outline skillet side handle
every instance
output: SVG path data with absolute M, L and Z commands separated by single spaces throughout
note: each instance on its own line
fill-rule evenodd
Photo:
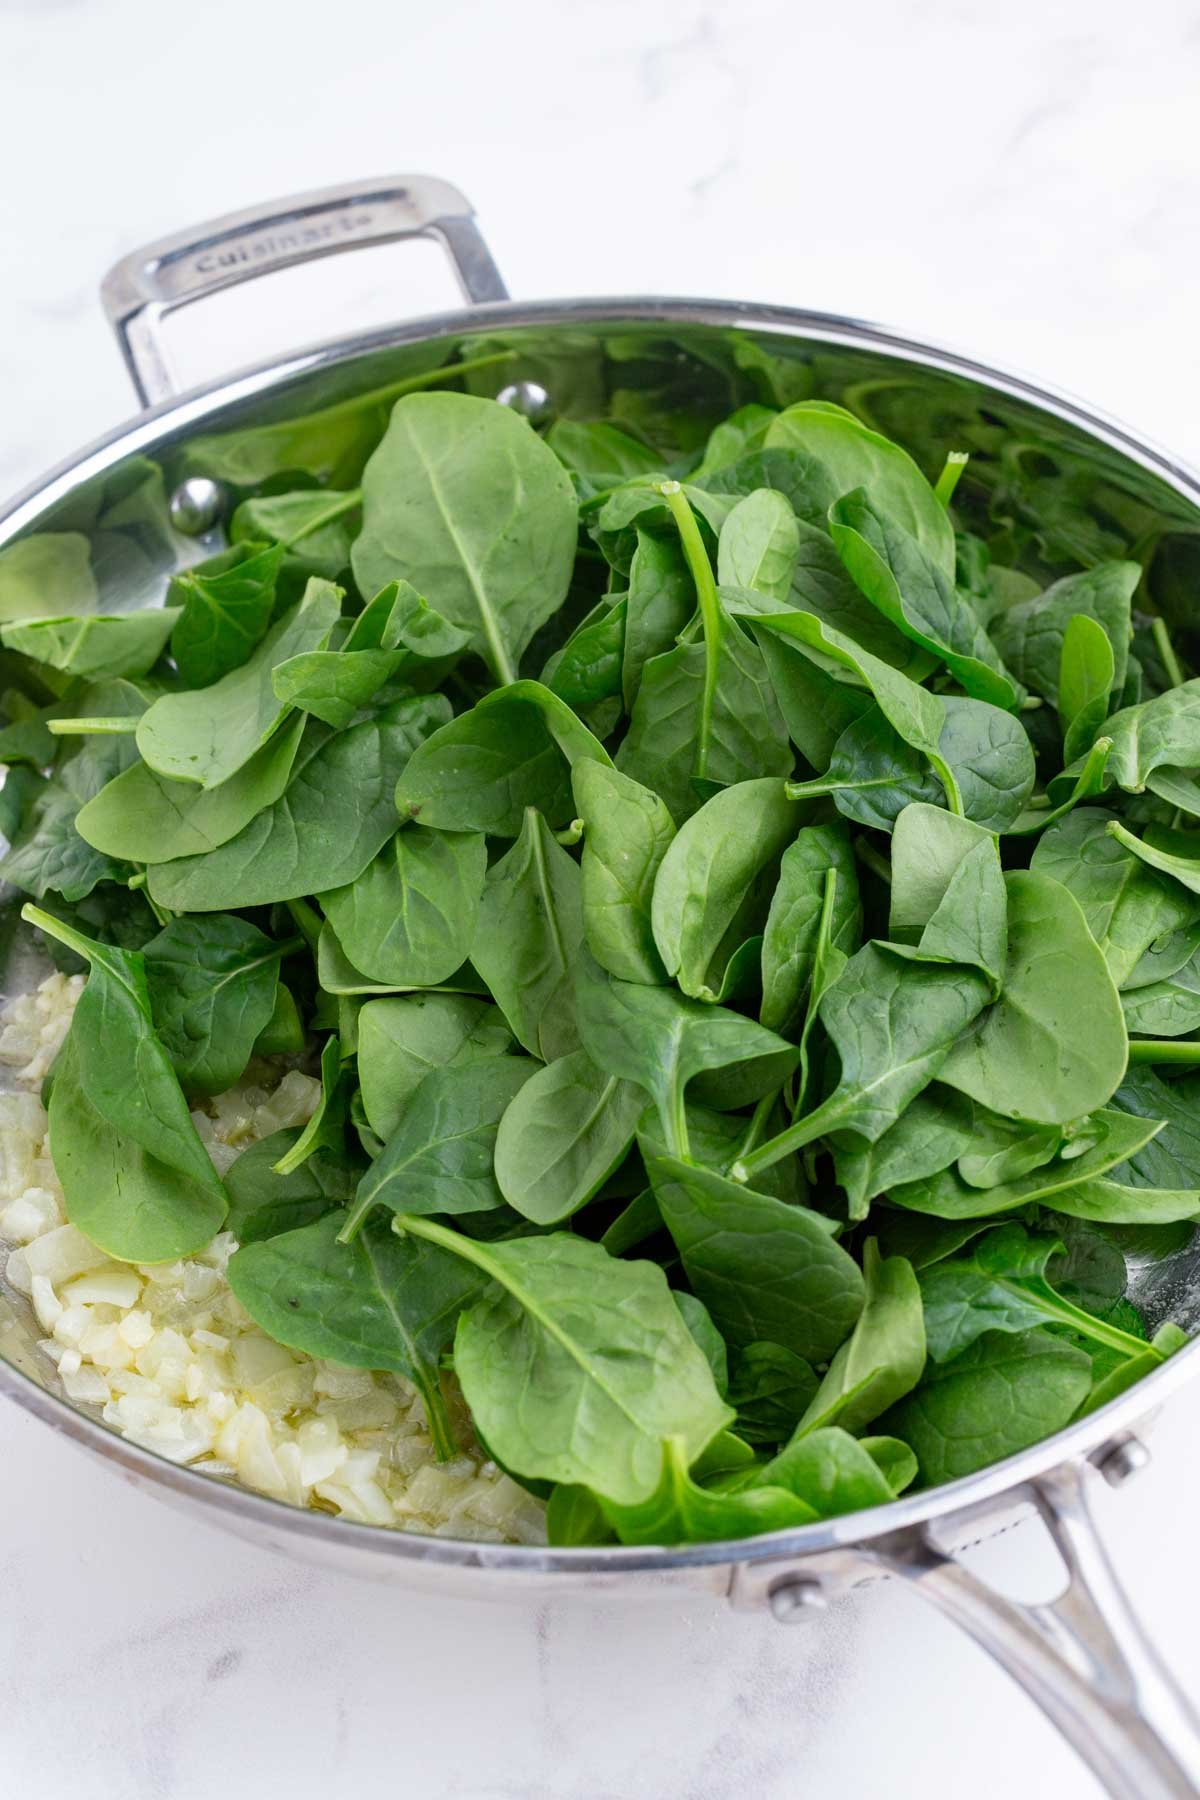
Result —
M 205 223 L 139 248 L 116 264 L 102 282 L 102 300 L 141 404 L 148 407 L 173 397 L 179 390 L 163 340 L 162 323 L 171 310 L 265 274 L 336 254 L 415 237 L 434 237 L 445 249 L 466 300 L 474 305 L 508 299 L 507 290 L 464 196 L 449 183 L 428 175 L 400 175 L 336 186 L 270 202 Z
M 1096 1529 L 1088 1504 L 1086 1482 L 1100 1478 L 1089 1464 L 1072 1461 L 1033 1482 L 1028 1491 L 1065 1565 L 1068 1583 L 1054 1601 L 1025 1605 L 1001 1595 L 954 1558 L 933 1546 L 923 1532 L 899 1534 L 862 1547 L 874 1565 L 908 1581 L 912 1589 L 964 1629 L 1021 1684 L 1082 1757 L 1114 1800 L 1196 1800 L 1200 1793 L 1200 1720 L 1164 1665 L 1131 1608 Z

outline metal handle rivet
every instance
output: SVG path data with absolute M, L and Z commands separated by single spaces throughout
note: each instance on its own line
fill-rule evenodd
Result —
M 183 481 L 170 497 L 168 504 L 169 515 L 174 528 L 183 535 L 191 537 L 199 536 L 211 529 L 221 517 L 224 503 L 224 493 L 219 483 L 206 477 L 193 477 Z
M 1129 1437 L 1121 1440 L 1106 1451 L 1102 1451 L 1093 1461 L 1109 1486 L 1116 1488 L 1148 1466 L 1151 1460 L 1151 1452 L 1138 1438 Z
M 780 1623 L 801 1623 L 827 1608 L 828 1598 L 819 1582 L 809 1578 L 799 1577 L 786 1577 L 774 1584 L 769 1592 L 768 1601 L 773 1617 Z
M 549 396 L 546 390 L 537 383 L 523 380 L 509 385 L 500 390 L 496 396 L 498 402 L 518 412 L 533 424 L 539 424 L 547 418 L 551 410 Z

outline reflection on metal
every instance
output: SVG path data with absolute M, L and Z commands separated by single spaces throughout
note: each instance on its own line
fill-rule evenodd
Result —
M 187 537 L 199 537 L 211 530 L 221 517 L 224 505 L 224 491 L 219 483 L 203 476 L 192 476 L 181 482 L 171 495 L 168 505 L 169 517 L 174 528 Z
M 499 390 L 495 397 L 498 402 L 519 412 L 533 424 L 539 425 L 553 416 L 550 397 L 544 388 L 532 381 L 522 381 L 507 385 Z

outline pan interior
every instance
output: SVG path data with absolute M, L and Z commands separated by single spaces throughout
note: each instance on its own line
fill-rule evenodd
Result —
M 1104 559 L 1131 558 L 1144 567 L 1144 592 L 1196 664 L 1194 595 L 1200 588 L 1200 491 L 1188 476 L 1119 432 L 1013 382 L 842 322 L 690 302 L 489 309 L 486 321 L 465 325 L 461 316 L 299 359 L 283 372 L 230 383 L 113 439 L 80 462 L 85 478 L 60 477 L 19 505 L 0 528 L 0 544 L 70 534 L 103 612 L 161 605 L 172 573 L 224 546 L 219 526 L 194 537 L 176 530 L 170 502 L 185 481 L 219 482 L 225 514 L 245 494 L 311 485 L 311 475 L 297 479 L 287 459 L 316 415 L 329 450 L 322 485 L 352 488 L 385 425 L 398 386 L 464 361 L 467 390 L 492 397 L 520 383 L 525 403 L 571 419 L 608 417 L 653 441 L 656 418 L 683 415 L 698 449 L 714 424 L 745 403 L 783 406 L 804 398 L 838 402 L 907 449 L 934 476 L 951 450 L 970 453 L 954 506 L 966 528 L 1007 533 L 1024 568 L 1045 583 Z M 1152 1329 L 1169 1317 L 1192 1333 L 1200 1327 L 1200 1238 L 1164 1258 L 1129 1247 L 1130 1291 Z M 0 1282 L 0 1356 L 38 1386 L 54 1391 L 55 1371 L 35 1345 L 41 1334 L 25 1300 Z M 17 917 L 23 895 L 0 888 L 0 991 L 7 996 L 27 991 L 44 972 Z

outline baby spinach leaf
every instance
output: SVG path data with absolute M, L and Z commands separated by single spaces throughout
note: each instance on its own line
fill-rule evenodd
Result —
M 495 1176 L 502 1194 L 518 1213 L 540 1225 L 556 1224 L 572 1215 L 591 1198 L 625 1158 L 646 1100 L 638 1084 L 599 1072 L 585 1051 L 575 1051 L 539 1069 L 511 1099 L 500 1122 L 495 1145 Z
M 1032 873 L 1050 877 L 1069 889 L 1083 910 L 1090 933 L 1103 952 L 1113 980 L 1120 989 L 1151 945 L 1166 933 L 1189 926 L 1196 917 L 1196 904 L 1169 878 L 1149 868 L 1106 829 L 1113 816 L 1100 808 L 1080 807 L 1042 834 L 1031 858 Z
M 274 610 L 277 579 L 285 553 L 282 544 L 236 543 L 233 548 L 173 576 L 167 601 L 176 607 L 170 646 L 181 678 L 190 687 L 207 687 L 245 663 L 267 630 Z
M 354 1085 L 351 1071 L 345 1065 L 338 1036 L 330 1036 L 324 1043 L 321 1054 L 321 1094 L 315 1109 L 294 1143 L 283 1154 L 274 1166 L 276 1174 L 289 1175 L 315 1154 L 323 1151 L 340 1157 L 345 1147 L 345 1126 L 349 1111 L 350 1096 Z
M 81 838 L 106 855 L 136 863 L 168 862 L 184 856 L 199 856 L 227 842 L 283 795 L 302 743 L 304 717 L 289 719 L 237 773 L 214 789 L 198 788 L 194 783 L 168 780 L 139 760 L 116 776 L 81 808 L 75 823 Z
M 1118 698 L 1124 688 L 1131 634 L 1131 600 L 1143 573 L 1136 562 L 1105 562 L 1056 582 L 1048 589 L 1003 610 L 992 620 L 991 634 L 999 652 L 1018 679 L 1053 706 L 1059 707 L 1064 640 L 1074 618 L 1085 616 L 1102 630 L 1112 651 L 1113 667 L 1109 693 Z
M 473 708 L 434 731 L 411 759 L 397 788 L 396 803 L 402 815 L 446 831 L 480 831 L 516 838 L 529 808 L 542 812 L 553 827 L 571 818 L 571 769 L 579 760 L 591 758 L 606 766 L 611 762 L 604 748 L 563 700 L 539 682 L 519 681 L 490 693 Z
M 159 607 L 113 615 L 87 614 L 80 616 L 41 618 L 0 625 L 0 639 L 6 648 L 30 657 L 40 663 L 74 676 L 92 679 L 107 677 L 134 677 L 146 674 L 160 658 L 179 613 L 176 609 Z
M 1047 1235 L 1032 1236 L 1021 1224 L 1012 1223 L 985 1233 L 966 1251 L 921 1272 L 919 1280 L 930 1357 L 937 1362 L 950 1361 L 987 1332 L 1023 1332 L 1045 1323 L 1068 1328 L 1078 1336 L 1126 1356 L 1143 1354 L 1144 1346 L 1139 1340 L 1068 1301 L 1049 1284 L 1046 1267 L 1064 1250 L 1060 1239 Z
M 352 884 L 320 894 L 320 902 L 346 955 L 367 975 L 396 986 L 433 987 L 459 969 L 471 949 L 486 872 L 486 846 L 483 834 L 438 832 L 411 824 L 398 832 Z
M 393 789 L 415 747 L 446 718 L 448 703 L 437 694 L 398 700 L 375 716 L 334 737 L 310 739 L 311 752 L 293 774 L 285 793 L 229 840 L 205 854 L 191 854 L 149 868 L 149 893 L 158 904 L 176 911 L 219 911 L 290 899 L 355 881 L 396 830 Z
M 731 1011 L 693 1000 L 673 990 L 619 980 L 604 972 L 584 951 L 576 966 L 576 1015 L 581 1043 L 596 1066 L 610 1074 L 638 1083 L 654 1100 L 664 1141 L 673 1152 L 687 1155 L 689 1142 L 684 1096 L 690 1080 L 708 1070 L 720 1070 L 722 1104 L 736 1108 L 777 1090 L 797 1063 L 799 1051 L 783 1039 Z
M 695 591 L 679 542 L 639 530 L 629 571 L 622 653 L 622 694 L 626 711 L 632 711 L 646 662 L 670 650 L 695 611 Z
M 803 1358 L 777 1344 L 763 1341 L 750 1343 L 735 1353 L 727 1397 L 737 1412 L 737 1433 L 752 1444 L 774 1446 L 787 1440 L 817 1388 L 819 1381 L 810 1364 Z
M 374 649 L 343 651 L 318 650 L 299 654 L 275 665 L 272 678 L 274 694 L 283 705 L 297 707 L 337 729 L 344 729 L 385 683 L 389 681 L 405 661 L 405 652 Z
M 943 902 L 961 862 L 976 847 L 994 840 L 988 831 L 971 820 L 949 813 L 944 808 L 925 803 L 911 803 L 896 816 L 892 839 L 889 931 L 893 940 L 915 944 Z
M 868 428 L 845 409 L 822 402 L 805 401 L 785 409 L 770 427 L 766 439 L 767 449 L 784 448 L 799 452 L 819 464 L 823 477 L 823 514 L 835 500 L 863 486 L 879 506 L 916 540 L 933 564 L 952 580 L 955 568 L 954 533 L 946 511 L 918 467 L 901 447 Z
M 504 1055 L 431 1070 L 410 1099 L 399 1124 L 376 1162 L 364 1174 L 343 1232 L 348 1240 L 371 1208 L 381 1204 L 395 1212 L 454 1215 L 493 1210 L 504 1203 L 493 1169 L 497 1129 L 506 1109 L 537 1068 L 529 1058 Z
M 831 1235 L 830 1222 L 809 1211 L 746 1189 L 713 1171 L 661 1153 L 647 1156 L 647 1166 L 661 1215 L 678 1248 L 691 1286 L 705 1304 L 726 1341 L 736 1347 L 763 1340 L 778 1344 L 811 1362 L 827 1361 L 853 1326 L 863 1306 L 863 1281 L 855 1262 Z
M 419 993 L 367 1002 L 358 1014 L 358 1068 L 367 1119 L 380 1139 L 388 1140 L 399 1127 L 408 1103 L 427 1074 L 434 1069 L 504 1055 L 512 1046 L 513 1038 L 499 1010 L 484 998 L 448 993 Z
M 242 1246 L 299 1229 L 350 1203 L 362 1170 L 348 1160 L 319 1151 L 286 1176 L 277 1173 L 275 1167 L 301 1136 L 299 1128 L 289 1127 L 260 1140 L 239 1154 L 223 1177 L 230 1204 L 226 1227 Z
M 697 1483 L 688 1472 L 686 1447 L 675 1437 L 664 1440 L 662 1470 L 657 1486 L 646 1499 L 636 1504 L 618 1504 L 609 1499 L 601 1500 L 601 1511 L 623 1544 L 676 1544 L 714 1541 L 797 1527 L 814 1521 L 822 1515 L 806 1501 L 784 1487 L 759 1483 L 732 1491 L 712 1491 Z
M 1040 1202 L 1065 1212 L 1075 1210 L 1068 1194 L 1122 1164 L 1141 1149 L 1159 1128 L 1160 1121 L 1134 1118 L 1115 1108 L 1101 1110 L 1088 1121 L 1088 1133 L 1094 1140 L 1082 1155 L 1061 1159 L 1061 1155 L 1021 1175 L 985 1189 L 972 1185 L 947 1164 L 927 1176 L 895 1182 L 887 1191 L 889 1204 L 956 1220 L 989 1216 Z
M 926 924 L 918 943 L 921 956 L 977 967 L 988 977 L 994 997 L 1002 991 L 1007 959 L 1007 894 L 996 841 L 990 837 L 968 849 L 950 880 L 943 898 Z
M 161 776 L 211 789 L 237 773 L 268 740 L 287 712 L 274 695 L 271 675 L 275 664 L 303 651 L 324 647 L 340 614 L 341 592 L 330 584 L 313 579 L 302 600 L 267 633 L 245 663 L 205 689 L 175 691 L 159 697 L 138 722 L 137 745 L 145 761 Z
M 237 1298 L 264 1331 L 292 1349 L 354 1367 L 391 1370 L 413 1383 L 420 1393 L 437 1453 L 445 1460 L 457 1451 L 440 1383 L 440 1356 L 451 1340 L 462 1309 L 477 1299 L 485 1280 L 472 1266 L 413 1236 L 397 1237 L 384 1220 L 370 1220 L 351 1244 L 343 1243 L 338 1233 L 341 1214 L 333 1212 L 301 1228 L 241 1247 L 230 1261 L 227 1278 Z
M 926 1338 L 921 1289 L 912 1266 L 903 1256 L 881 1257 L 875 1240 L 868 1239 L 863 1250 L 864 1304 L 850 1337 L 839 1347 L 796 1429 L 797 1440 L 818 1428 L 836 1426 L 856 1434 L 919 1383 L 925 1366 Z
M 91 567 L 91 548 L 89 540 L 81 531 L 39 532 L 6 545 L 0 553 L 0 618 L 6 621 L 52 616 L 67 606 L 73 614 L 93 610 L 98 604 L 98 593 Z
M 290 945 L 275 942 L 245 920 L 224 913 L 174 919 L 143 948 L 154 1026 L 186 1092 L 215 1095 L 232 1086 L 242 1076 L 259 1036 L 274 1014 L 279 964 Z
M 556 841 L 542 816 L 530 808 L 516 843 L 487 873 L 470 958 L 523 1047 L 548 1062 L 578 1046 L 572 996 L 574 969 L 583 938 L 580 869 Z
M 746 894 L 773 864 L 796 833 L 803 814 L 799 804 L 788 799 L 781 779 L 764 779 L 739 783 L 716 794 L 688 819 L 665 852 L 655 878 L 651 914 L 654 939 L 664 967 L 685 993 L 706 1000 L 715 1000 L 728 955 L 720 955 L 731 926 L 743 919 Z
M 1149 867 L 1171 877 L 1190 892 L 1200 895 L 1200 839 L 1187 832 L 1170 830 L 1152 824 L 1141 839 L 1114 820 L 1110 820 L 1106 828 L 1110 837 Z
M 72 1223 L 112 1256 L 137 1262 L 167 1261 L 203 1246 L 221 1225 L 228 1207 L 220 1180 L 196 1132 L 171 1062 L 155 1033 L 143 955 L 91 940 L 64 922 L 28 906 L 22 917 L 82 956 L 89 964 L 89 979 L 72 1018 L 67 1066 L 58 1068 L 50 1100 L 56 1160 Z
M 575 709 L 589 708 L 621 694 L 627 599 L 624 595 L 606 597 L 584 619 L 561 648 L 551 656 L 542 673 L 542 682 Z
M 913 1182 L 948 1169 L 973 1142 L 975 1109 L 967 1098 L 935 1082 L 914 1099 L 895 1122 L 873 1143 L 853 1131 L 837 1132 L 831 1146 L 839 1183 L 846 1193 L 850 1219 L 866 1218 L 870 1201 L 902 1183 Z
M 587 1485 L 605 1499 L 628 1505 L 648 1498 L 661 1473 L 663 1434 L 679 1436 L 688 1465 L 734 1416 L 718 1395 L 709 1367 L 678 1312 L 662 1271 L 651 1263 L 618 1261 L 597 1245 L 564 1232 L 487 1244 L 472 1241 L 428 1219 L 399 1218 L 398 1227 L 460 1257 L 492 1282 L 482 1299 L 461 1315 L 455 1341 L 455 1369 L 481 1435 L 501 1462 L 519 1476 Z
M 959 1478 L 1025 1448 L 1064 1427 L 1085 1399 L 1091 1384 L 1091 1360 L 1087 1353 L 1042 1328 L 1019 1335 L 986 1334 L 949 1363 L 931 1363 L 920 1386 L 886 1415 L 883 1426 L 910 1445 L 917 1456 L 922 1481 L 928 1486 Z
M 838 877 L 829 929 L 831 943 L 848 957 L 861 939 L 862 916 L 854 856 L 844 827 L 832 826 L 805 826 L 784 852 L 763 935 L 761 1023 L 770 1030 L 787 1032 L 800 1010 L 811 981 L 824 900 L 826 870 L 835 869 Z
M 1111 644 L 1102 627 L 1085 613 L 1072 617 L 1063 636 L 1058 687 L 1058 710 L 1063 732 L 1064 762 L 1070 764 L 1089 750 L 1106 717 L 1114 676 L 1114 658 Z
M 339 491 L 324 487 L 250 497 L 237 507 L 230 522 L 230 540 L 236 546 L 250 546 L 261 539 L 277 547 L 282 554 L 280 568 L 286 575 L 316 575 L 338 582 L 349 569 L 351 544 L 358 527 L 361 496 L 359 490 Z
M 778 600 L 786 599 L 790 591 L 799 549 L 799 529 L 792 508 L 782 494 L 768 487 L 753 491 L 735 505 L 722 526 L 718 543 L 717 579 L 721 584 L 760 591 Z
M 383 439 L 367 463 L 363 478 L 363 528 L 351 552 L 355 577 L 362 592 L 374 594 L 391 579 L 407 579 L 420 593 L 430 593 L 445 617 L 470 632 L 472 646 L 486 658 L 500 682 L 513 682 L 520 657 L 537 628 L 561 606 L 571 578 L 577 535 L 576 504 L 571 484 L 559 461 L 519 414 L 490 400 L 445 392 L 403 396 L 396 404 Z
M 752 616 L 743 613 L 759 648 L 788 733 L 810 766 L 826 770 L 840 736 L 855 720 L 874 707 L 870 696 L 864 689 L 852 687 L 809 660 L 794 643 L 770 629 L 761 629 Z
M 626 433 L 607 423 L 560 418 L 555 420 L 545 437 L 546 444 L 573 475 L 581 499 L 591 498 L 637 476 L 656 473 L 661 467 L 661 460 L 656 452 Z
M 951 1049 L 938 1071 L 941 1080 L 998 1111 L 1033 1122 L 1064 1123 L 1104 1105 L 1118 1086 L 1126 1066 L 1127 1042 L 1120 1002 L 1077 900 L 1061 884 L 1039 873 L 1016 871 L 1005 876 L 1008 904 L 1007 964 L 1000 998 Z
M 628 980 L 658 983 L 666 977 L 654 940 L 651 919 L 651 903 L 656 875 L 676 831 L 668 810 L 657 795 L 618 771 L 590 758 L 577 762 L 572 773 L 575 806 L 585 825 L 581 865 L 583 922 L 588 946 L 595 959 L 613 974 Z
M 916 959 L 894 946 L 870 942 L 854 955 L 820 1001 L 820 1019 L 841 1058 L 841 1079 L 833 1093 L 812 1112 L 738 1161 L 733 1172 L 740 1179 L 751 1179 L 758 1169 L 832 1131 L 852 1130 L 871 1142 L 880 1137 L 952 1056 L 955 1043 L 988 1002 L 988 983 L 979 971 Z
M 801 1498 L 821 1517 L 832 1517 L 886 1503 L 895 1497 L 894 1477 L 903 1470 L 903 1446 L 895 1446 L 892 1440 L 857 1441 L 846 1431 L 837 1427 L 815 1430 L 793 1440 L 758 1473 L 757 1480 L 765 1486 L 781 1486 Z M 886 1459 L 886 1468 L 871 1454 L 870 1443 L 879 1446 Z
M 1194 769 L 1200 766 L 1200 680 L 1191 680 L 1141 704 L 1127 707 L 1113 714 L 1104 731 L 1113 742 L 1106 769 L 1109 781 L 1132 793 L 1141 793 L 1149 786 L 1154 789 L 1153 775 L 1161 768 L 1169 771 Z
M 1127 1033 L 1159 1038 L 1182 1036 L 1200 1028 L 1200 951 L 1166 979 L 1120 992 Z
M 1018 707 L 1024 694 L 1012 680 L 969 602 L 957 594 L 952 573 L 927 553 L 909 532 L 874 506 L 860 487 L 839 499 L 830 510 L 830 531 L 835 547 L 859 588 L 898 630 L 939 658 L 969 695 L 1010 711 Z

